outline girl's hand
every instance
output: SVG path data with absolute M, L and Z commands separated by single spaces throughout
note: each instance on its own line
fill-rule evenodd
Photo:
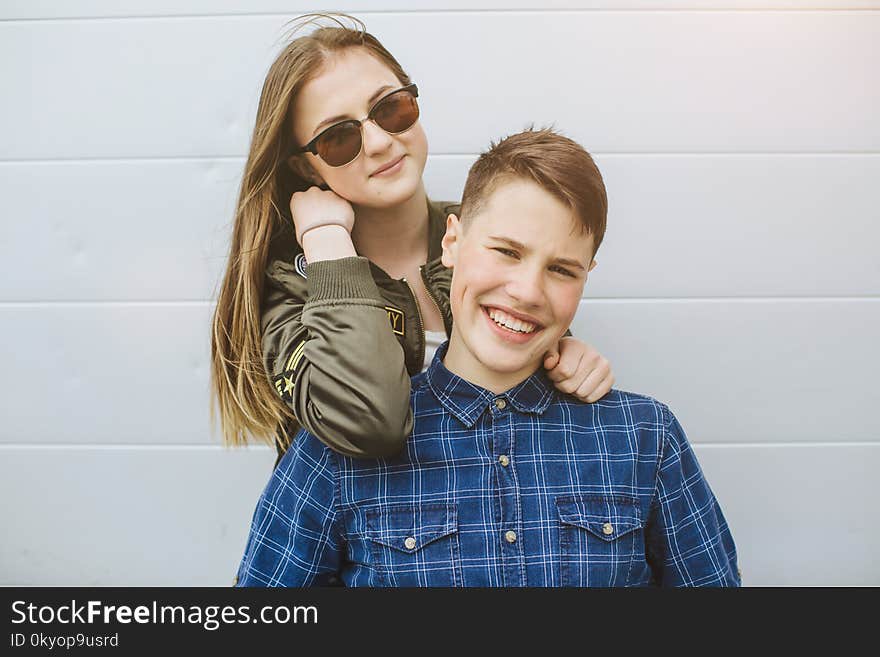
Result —
M 609 361 L 591 346 L 571 336 L 566 336 L 560 339 L 557 349 L 549 351 L 545 355 L 543 363 L 549 377 L 561 392 L 574 395 L 581 400 L 592 403 L 600 399 L 611 390 L 614 380 Z
M 314 186 L 303 192 L 297 192 L 292 195 L 290 202 L 290 208 L 295 227 L 297 241 L 303 246 L 303 237 L 306 232 L 325 226 L 341 226 L 349 235 L 353 227 L 355 218 L 354 211 L 350 203 L 332 191 Z

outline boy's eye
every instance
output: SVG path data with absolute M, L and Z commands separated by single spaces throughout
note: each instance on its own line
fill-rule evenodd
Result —
M 569 270 L 557 265 L 558 266 L 552 266 L 551 269 L 553 271 L 569 277 L 575 277 L 575 274 Z
M 500 247 L 496 247 L 492 250 L 494 250 L 506 256 L 515 258 L 519 256 L 515 251 L 505 248 Z

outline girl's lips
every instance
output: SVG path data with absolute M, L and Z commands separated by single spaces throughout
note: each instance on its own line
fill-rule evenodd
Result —
M 398 172 L 402 166 L 403 161 L 406 156 L 404 155 L 395 161 L 384 167 L 379 169 L 371 174 L 371 177 L 378 176 L 392 175 Z
M 485 319 L 493 333 L 505 341 L 515 344 L 524 344 L 528 342 L 540 333 L 544 329 L 538 325 L 532 333 L 521 333 L 504 328 L 498 325 L 489 315 L 487 307 L 481 306 L 480 308 Z

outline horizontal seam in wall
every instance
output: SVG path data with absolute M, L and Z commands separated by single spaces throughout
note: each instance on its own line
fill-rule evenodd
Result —
M 601 7 L 589 8 L 552 7 L 548 8 L 524 8 L 502 9 L 477 8 L 473 9 L 425 9 L 353 10 L 349 13 L 354 16 L 394 16 L 471 15 L 475 14 L 496 15 L 575 14 L 705 14 L 829 14 L 870 13 L 880 11 L 880 7 L 821 8 L 763 7 L 746 8 L 728 7 L 699 8 L 693 7 L 657 8 L 647 9 L 642 7 L 616 8 Z M 258 18 L 276 17 L 280 19 L 292 19 L 306 12 L 282 13 L 275 11 L 259 12 L 229 12 L 182 14 L 135 14 L 123 16 L 63 16 L 16 18 L 0 18 L 0 23 L 23 23 L 160 20 L 177 19 Z
M 105 451 L 109 450 L 122 451 L 128 450 L 135 451 L 161 451 L 165 450 L 182 451 L 223 451 L 247 453 L 252 452 L 262 453 L 275 451 L 274 447 L 256 445 L 246 448 L 230 448 L 220 445 L 190 444 L 178 443 L 115 443 L 110 444 L 94 443 L 0 443 L 0 451 L 5 449 L 44 450 L 56 449 L 61 450 L 79 450 L 84 451 L 88 450 Z
M 211 445 L 163 443 L 150 443 L 146 444 L 132 443 L 115 443 L 111 444 L 93 443 L 0 443 L 0 451 L 12 449 L 37 450 L 73 450 L 160 451 L 165 450 L 190 451 L 259 452 L 257 453 L 274 452 L 274 447 L 256 445 L 246 448 L 230 448 L 219 445 Z M 820 442 L 798 441 L 739 442 L 721 442 L 715 443 L 690 441 L 691 446 L 703 450 L 707 449 L 774 448 L 778 447 L 817 448 L 862 447 L 880 448 L 880 439 L 876 441 L 862 441 Z
M 789 296 L 767 297 L 654 297 L 582 297 L 581 302 L 592 305 L 607 304 L 624 304 L 677 303 L 686 304 L 697 303 L 712 304 L 735 303 L 836 303 L 875 302 L 880 301 L 880 294 L 875 295 L 839 296 Z M 113 307 L 178 306 L 182 307 L 193 306 L 213 306 L 217 301 L 210 299 L 199 300 L 44 300 L 22 301 L 0 301 L 0 310 L 76 307 Z
M 710 158 L 714 157 L 735 158 L 761 157 L 770 158 L 814 158 L 855 157 L 859 158 L 880 156 L 880 151 L 874 150 L 862 151 L 683 151 L 658 151 L 654 152 L 632 151 L 591 151 L 592 156 L 600 158 L 626 157 L 639 158 Z M 202 156 L 115 156 L 39 158 L 0 159 L 0 166 L 48 164 L 103 163 L 111 164 L 143 162 L 229 162 L 244 163 L 246 155 L 206 155 Z M 475 159 L 480 153 L 431 153 L 427 159 Z
M 869 295 L 811 296 L 741 296 L 734 296 L 690 297 L 686 296 L 630 297 L 583 297 L 581 301 L 593 304 L 642 303 L 654 303 L 658 302 L 669 303 L 790 303 L 856 302 L 880 300 L 880 294 L 867 294 Z

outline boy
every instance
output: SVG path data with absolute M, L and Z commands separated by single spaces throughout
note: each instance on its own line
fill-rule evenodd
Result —
M 414 429 L 403 453 L 383 460 L 356 460 L 337 454 L 303 431 L 280 462 L 258 504 L 238 578 L 238 586 L 322 584 L 337 576 L 348 586 L 739 586 L 735 548 L 725 520 L 681 428 L 667 407 L 651 398 L 615 390 L 591 406 L 555 390 L 540 364 L 571 324 L 605 230 L 607 200 L 601 175 L 587 152 L 576 143 L 549 130 L 527 131 L 494 144 L 472 167 L 464 191 L 460 218 L 450 214 L 443 243 L 443 264 L 454 269 L 450 297 L 454 323 L 449 342 L 439 349 L 430 368 L 412 380 Z

